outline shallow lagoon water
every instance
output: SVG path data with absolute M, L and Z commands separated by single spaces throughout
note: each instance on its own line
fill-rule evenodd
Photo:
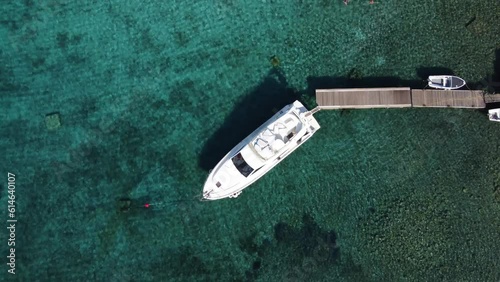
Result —
M 462 76 L 471 88 L 487 88 L 489 74 L 499 77 L 500 29 L 497 23 L 499 1 L 375 1 L 352 1 L 346 6 L 340 1 L 166 1 L 78 1 L 8 2 L 0 8 L 0 93 L 2 136 L 0 142 L 5 159 L 1 171 L 16 173 L 16 241 L 16 275 L 2 276 L 15 281 L 282 281 L 499 281 L 500 202 L 498 158 L 500 126 L 488 121 L 484 111 L 449 109 L 390 109 L 321 111 L 315 115 L 323 128 L 303 146 L 236 199 L 207 202 L 198 201 L 207 172 L 230 149 L 277 110 L 298 98 L 313 109 L 315 88 L 398 86 L 424 87 L 426 75 L 447 72 Z M 61 116 L 61 128 L 46 130 L 45 115 L 56 112 Z M 2 188 L 0 216 L 7 218 L 7 191 Z M 124 198 L 132 199 L 129 212 L 120 212 Z M 6 243 L 0 245 L 1 254 L 8 254 Z M 150 202 L 149 210 L 140 206 Z

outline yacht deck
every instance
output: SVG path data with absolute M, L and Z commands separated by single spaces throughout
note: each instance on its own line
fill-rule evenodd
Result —
M 270 125 L 251 142 L 251 145 L 254 149 L 262 158 L 267 160 L 279 152 L 300 129 L 301 127 L 301 123 L 298 117 L 292 112 L 285 115 Z

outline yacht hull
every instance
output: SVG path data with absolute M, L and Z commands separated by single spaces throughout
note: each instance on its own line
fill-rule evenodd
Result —
M 244 139 L 225 155 L 219 163 L 211 171 L 205 183 L 203 191 L 203 200 L 216 200 L 226 198 L 235 198 L 246 188 L 262 177 L 312 136 L 320 127 L 312 115 L 299 101 L 295 101 L 293 104 L 287 105 Z M 272 142 L 269 142 L 270 136 L 274 138 Z M 288 127 L 284 122 L 291 124 Z M 280 130 L 285 133 L 280 135 Z M 266 135 L 268 140 L 263 140 Z

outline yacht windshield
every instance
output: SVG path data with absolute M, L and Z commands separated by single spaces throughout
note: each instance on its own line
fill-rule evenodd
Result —
M 233 163 L 240 173 L 246 177 L 251 174 L 254 170 L 252 167 L 247 164 L 241 154 L 242 153 L 239 153 L 231 159 Z

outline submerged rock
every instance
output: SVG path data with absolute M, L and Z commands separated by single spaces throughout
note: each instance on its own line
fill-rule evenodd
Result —
M 53 112 L 55 113 L 50 113 L 45 116 L 45 124 L 48 130 L 55 130 L 61 126 L 61 123 L 60 116 L 59 112 Z
M 273 55 L 272 57 L 271 55 L 270 62 L 273 67 L 278 67 L 280 65 L 280 61 L 279 59 L 276 55 Z

